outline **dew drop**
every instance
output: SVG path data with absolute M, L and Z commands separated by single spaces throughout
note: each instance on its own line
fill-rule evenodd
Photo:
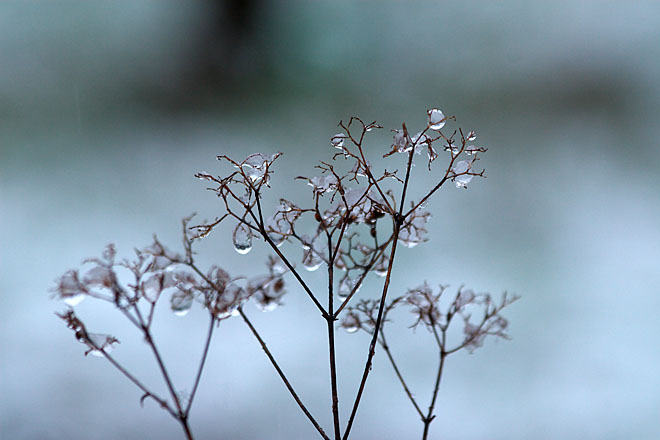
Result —
M 87 336 L 88 342 L 86 342 L 90 349 L 89 353 L 94 356 L 100 357 L 104 356 L 103 352 L 108 353 L 112 352 L 114 348 L 113 344 L 116 343 L 116 339 L 109 335 L 104 334 L 88 333 Z M 98 347 L 99 349 L 95 348 Z
M 272 274 L 275 275 L 281 275 L 287 272 L 288 269 L 285 264 L 279 257 L 271 256 L 270 255 L 268 265 L 270 268 Z
M 471 181 L 473 176 L 469 175 L 465 175 L 457 177 L 456 176 L 455 183 L 457 188 L 467 188 L 467 186 L 470 182 Z
M 270 312 L 276 309 L 279 305 L 279 304 L 276 300 L 272 300 L 270 301 L 258 301 L 255 303 L 257 308 L 261 311 L 264 312 Z
M 345 326 L 344 328 L 347 333 L 354 333 L 358 331 L 359 330 L 359 326 Z
M 347 270 L 347 266 L 343 258 L 339 257 L 340 258 L 336 258 L 335 263 L 335 268 L 342 271 L 346 271 Z
M 452 143 L 444 145 L 444 150 L 447 151 L 451 151 L 452 155 L 457 155 L 460 150 L 460 148 L 454 144 Z
M 444 127 L 446 122 L 446 118 L 442 112 L 438 109 L 432 109 L 428 110 L 429 128 L 433 130 L 439 130 Z
M 189 292 L 179 291 L 173 294 L 171 298 L 171 309 L 176 316 L 185 316 L 189 311 L 192 305 L 193 301 L 193 296 Z
M 79 294 L 69 295 L 63 297 L 62 301 L 69 306 L 73 307 L 79 304 L 84 300 L 85 296 L 84 294 L 80 293 Z
M 455 176 L 454 181 L 457 188 L 467 188 L 468 183 L 472 180 L 473 176 L 468 174 L 463 174 L 468 172 L 471 166 L 471 163 L 467 161 L 460 161 L 455 165 L 453 166 L 451 170 L 455 175 L 460 174 L 460 176 Z
M 283 212 L 291 212 L 296 206 L 291 202 L 285 199 L 280 199 L 280 211 Z
M 399 242 L 403 245 L 408 248 L 412 248 L 416 247 L 419 243 L 415 241 L 412 241 L 399 239 Z
M 387 275 L 388 267 L 388 260 L 383 256 L 373 269 L 374 273 L 380 277 L 383 277 Z
M 190 309 L 185 309 L 181 310 L 177 310 L 172 313 L 177 316 L 182 317 L 188 314 L 189 310 Z
M 338 133 L 331 138 L 331 143 L 333 147 L 340 149 L 342 149 L 342 148 L 344 144 L 344 140 L 347 136 L 342 133 Z
M 475 154 L 479 152 L 479 147 L 478 147 L 474 145 L 469 145 L 465 147 L 465 152 L 467 155 L 471 155 Z
M 338 291 L 337 293 L 340 298 L 347 298 L 358 283 L 358 278 L 352 278 L 345 276 L 341 281 L 339 285 Z M 359 287 L 356 290 L 356 294 L 358 290 L 359 292 Z
M 344 318 L 341 323 L 341 327 L 348 333 L 355 333 L 360 329 L 361 325 L 359 317 L 353 312 L 349 312 Z
M 248 253 L 252 248 L 252 240 L 253 236 L 251 231 L 249 227 L 242 223 L 239 223 L 236 227 L 233 233 L 233 244 L 235 249 L 239 254 L 243 255 Z
M 267 234 L 270 239 L 275 245 L 275 246 L 279 248 L 284 242 L 286 238 L 283 234 L 273 231 L 267 233 Z
M 237 307 L 231 307 L 217 314 L 216 313 L 215 318 L 219 320 L 225 319 L 229 317 L 234 316 L 239 313 L 238 312 Z
M 323 261 L 312 249 L 307 248 L 304 253 L 302 263 L 304 268 L 308 271 L 314 271 L 318 269 L 322 265 Z

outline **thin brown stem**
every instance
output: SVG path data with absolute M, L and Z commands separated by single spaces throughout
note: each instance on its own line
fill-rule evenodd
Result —
M 171 395 L 177 410 L 178 418 L 180 421 L 188 438 L 193 439 L 187 421 L 187 416 L 184 411 L 181 402 L 181 400 L 177 394 L 172 380 L 168 372 L 164 362 L 150 332 L 150 328 L 145 321 L 136 302 L 133 306 L 139 323 L 139 326 L 143 333 L 146 342 L 150 347 L 158 365 L 162 376 Z
M 211 341 L 216 322 L 214 316 L 210 313 L 210 321 L 208 330 L 201 358 L 198 369 L 189 399 L 186 407 L 184 413 L 186 417 L 189 415 L 193 400 L 195 396 L 198 386 L 200 382 L 202 373 L 209 350 L 210 342 Z
M 145 327 L 144 331 L 145 337 L 146 342 L 150 347 L 155 357 L 160 370 L 164 380 L 176 406 L 177 410 L 180 415 L 182 419 L 185 418 L 185 414 L 181 405 L 180 399 L 176 392 L 172 381 L 166 368 L 165 364 L 155 343 L 149 331 Z
M 403 211 L 405 200 L 406 195 L 409 182 L 412 165 L 415 147 L 410 150 L 406 171 L 406 175 L 404 180 L 404 184 L 401 197 L 399 209 L 398 213 L 400 216 Z M 422 137 L 423 133 L 419 136 Z M 404 128 L 405 130 L 405 123 Z
M 238 307 L 238 312 L 253 334 L 260 344 L 262 349 L 265 353 L 292 396 L 300 408 L 323 438 L 326 440 L 330 440 L 330 439 L 302 402 L 293 388 L 286 376 L 281 369 L 262 338 L 245 314 L 242 309 L 242 307 Z
M 334 313 L 334 316 L 336 320 L 342 311 L 348 304 L 353 297 L 371 269 L 376 262 L 378 261 L 393 238 L 393 236 L 391 236 L 386 242 L 382 244 L 379 251 L 374 256 L 367 266 L 364 268 L 363 272 L 358 279 L 358 281 L 351 291 L 349 295 L 344 299 L 342 303 Z
M 181 416 L 179 419 L 185 434 L 187 440 L 194 440 L 188 421 L 188 417 L 186 416 Z
M 365 366 L 362 377 L 347 426 L 342 439 L 347 440 L 354 420 L 356 415 L 357 411 L 371 367 L 379 331 L 382 319 L 385 301 L 391 279 L 391 275 L 394 258 L 397 245 L 397 239 L 399 234 L 400 226 L 399 222 L 395 220 L 392 249 L 385 281 L 380 301 L 379 310 L 373 333 Z
M 393 215 L 393 221 L 394 225 L 392 237 L 393 241 L 386 277 L 379 305 L 378 314 L 374 328 L 366 363 L 350 417 L 344 435 L 343 440 L 347 440 L 349 436 L 352 425 L 355 418 L 368 376 L 370 372 L 382 321 L 386 298 L 389 288 L 396 249 L 401 226 L 403 221 L 399 211 Z M 405 179 L 401 197 L 400 211 L 402 210 L 408 185 L 414 152 L 414 148 L 412 148 L 409 154 L 409 158 L 407 166 Z
M 384 350 L 387 355 L 394 370 L 400 382 L 403 387 L 406 394 L 416 410 L 422 420 L 425 420 L 425 417 L 414 397 L 407 385 L 394 359 L 388 344 L 387 343 L 384 333 L 381 329 L 381 338 L 379 341 Z
M 273 250 L 284 263 L 319 310 L 324 318 L 328 318 L 329 312 L 325 310 L 311 290 L 294 267 L 283 254 L 276 245 L 270 238 L 266 232 L 265 229 L 262 210 L 258 191 L 255 195 L 258 211 L 258 218 L 250 208 L 249 212 L 255 222 L 259 225 L 259 229 L 262 236 L 271 247 Z
M 409 210 L 404 214 L 404 218 L 408 216 L 418 208 L 424 204 L 448 179 L 448 177 L 446 174 L 441 181 L 431 190 L 417 203 Z
M 181 425 L 187 440 L 193 440 L 193 436 L 187 421 L 187 415 L 182 413 L 179 401 L 175 395 L 174 401 L 177 406 L 178 411 L 173 410 L 165 400 L 159 397 L 145 386 L 129 372 L 101 347 L 94 347 L 101 352 L 106 359 L 126 377 L 145 393 L 141 399 L 141 403 L 147 398 L 152 398 L 164 409 L 170 413 Z
M 336 366 L 335 333 L 334 324 L 335 319 L 333 315 L 329 315 L 326 317 L 328 333 L 329 360 L 330 366 L 332 404 L 332 409 L 335 440 L 341 440 L 339 413 L 339 409 Z M 332 311 L 334 307 L 333 303 L 334 295 L 333 287 L 334 279 L 334 266 L 332 263 L 332 242 L 330 234 L 327 234 L 329 259 L 328 270 L 328 310 Z
M 445 341 L 446 339 L 445 332 L 443 332 L 441 337 L 438 335 L 436 327 L 432 326 L 434 336 L 440 347 L 440 358 L 434 387 L 431 402 L 429 406 L 427 416 L 423 418 L 424 424 L 424 428 L 422 440 L 427 440 L 431 422 L 436 418 L 433 414 L 437 398 L 442 375 L 445 360 L 448 355 L 444 350 Z
M 340 126 L 345 130 L 350 139 L 357 148 L 360 155 L 360 158 L 355 157 L 362 162 L 366 174 L 368 179 L 377 190 L 382 198 L 388 209 L 390 213 L 393 213 L 394 207 L 390 205 L 384 193 L 380 187 L 376 178 L 372 174 L 362 149 L 362 142 L 364 138 L 366 131 L 364 124 L 362 124 L 363 128 L 359 141 L 355 140 L 350 131 L 350 121 L 347 128 L 343 123 L 344 122 L 340 122 Z M 353 118 L 351 118 L 352 123 Z
M 174 418 L 178 419 L 179 417 L 177 413 L 169 405 L 166 401 L 150 390 L 120 364 L 109 354 L 104 350 L 98 347 L 98 349 L 109 362 L 119 371 L 139 388 L 144 394 L 142 398 L 142 401 L 148 397 L 156 401 L 160 406 L 171 414 Z

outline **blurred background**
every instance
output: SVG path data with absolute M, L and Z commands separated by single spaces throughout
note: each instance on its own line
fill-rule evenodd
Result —
M 490 341 L 472 355 L 461 353 L 449 358 L 431 431 L 433 439 L 660 439 L 660 123 L 660 3 L 653 1 L 456 2 L 211 0 L 205 1 L 0 2 L 0 436 L 4 439 L 182 439 L 178 424 L 149 400 L 140 408 L 140 392 L 102 359 L 82 356 L 84 349 L 53 313 L 65 307 L 50 298 L 55 279 L 113 241 L 122 257 L 150 243 L 152 232 L 178 250 L 181 218 L 195 211 L 207 219 L 223 213 L 221 204 L 193 175 L 196 171 L 224 172 L 214 156 L 283 152 L 273 177 L 272 202 L 291 193 L 306 201 L 308 188 L 292 176 L 314 174 L 313 164 L 333 154 L 329 142 L 339 120 L 355 115 L 386 126 L 367 143 L 376 167 L 403 120 L 414 131 L 426 125 L 426 109 L 436 107 L 458 118 L 454 127 L 477 130 L 477 144 L 490 149 L 480 160 L 488 179 L 474 179 L 467 191 L 447 186 L 431 203 L 430 242 L 413 249 L 402 249 L 391 289 L 398 294 L 423 282 L 518 294 L 523 298 L 507 310 L 512 341 Z M 316 439 L 315 431 L 296 406 L 242 321 L 229 319 L 218 330 L 191 416 L 197 439 Z M 267 315 L 248 304 L 247 311 L 310 408 L 329 431 L 331 425 L 324 324 L 301 290 L 290 283 L 284 306 Z M 380 352 L 353 430 L 356 439 L 411 439 L 420 437 L 422 426 Z M 190 389 L 206 326 L 202 309 L 179 319 L 161 308 L 156 333 L 179 389 Z M 392 348 L 423 408 L 429 400 L 437 358 L 426 330 L 409 331 L 413 316 L 400 312 L 389 330 Z M 111 310 L 88 300 L 76 308 L 92 331 L 112 333 L 122 341 L 115 355 L 155 389 L 163 390 L 154 365 L 138 335 Z M 268 254 L 261 241 L 246 257 L 232 250 L 229 225 L 208 237 L 199 248 L 202 265 L 217 263 L 235 275 L 259 271 Z M 345 424 L 369 343 L 365 334 L 338 334 L 342 417 Z M 412 191 L 421 194 L 441 172 L 416 167 Z M 379 280 L 370 278 L 359 295 L 375 296 Z M 313 285 L 323 287 L 322 273 L 305 274 Z M 284 251 L 299 259 L 300 249 L 284 246 Z

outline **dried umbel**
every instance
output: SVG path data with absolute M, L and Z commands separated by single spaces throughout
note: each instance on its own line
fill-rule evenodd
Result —
M 215 328 L 223 320 L 236 316 L 243 320 L 259 343 L 298 406 L 323 439 L 349 439 L 378 345 L 386 352 L 400 382 L 424 423 L 423 440 L 428 436 L 445 357 L 463 348 L 471 352 L 483 344 L 487 335 L 506 338 L 507 321 L 500 312 L 515 299 L 505 295 L 499 304 L 491 296 L 460 288 L 452 299 L 447 298 L 444 285 L 435 291 L 426 283 L 392 299 L 388 297 L 398 247 L 412 248 L 427 242 L 431 215 L 427 207 L 431 198 L 447 181 L 465 189 L 475 177 L 484 177 L 475 165 L 485 148 L 474 145 L 475 132 L 443 132 L 451 118 L 438 109 L 429 109 L 423 129 L 412 135 L 405 124 L 393 131 L 393 143 L 375 154 L 365 146 L 370 132 L 383 128 L 374 122 L 368 124 L 355 117 L 339 124 L 341 131 L 330 138 L 330 157 L 320 162 L 314 174 L 296 177 L 309 192 L 305 205 L 280 197 L 275 209 L 267 213 L 262 199 L 270 195 L 274 172 L 283 154 L 254 153 L 239 161 L 223 155 L 216 157 L 226 169 L 219 176 L 205 171 L 196 174 L 221 201 L 225 211 L 212 221 L 191 225 L 191 216 L 183 220 L 183 253 L 172 252 L 156 238 L 150 246 L 136 251 L 136 258 L 117 262 L 115 248 L 108 245 L 101 258 L 86 261 L 91 267 L 82 275 L 74 270 L 66 272 L 57 282 L 56 295 L 70 307 L 60 315 L 90 352 L 104 357 L 144 392 L 142 400 L 153 399 L 180 423 L 187 438 L 193 438 L 188 419 Z M 314 304 L 327 328 L 332 416 L 332 431 L 328 435 L 301 400 L 262 337 L 248 317 L 244 305 L 252 301 L 260 311 L 271 311 L 282 305 L 285 292 L 302 293 Z M 172 312 L 182 317 L 197 303 L 207 311 L 209 326 L 201 359 L 196 371 L 193 388 L 184 401 L 168 374 L 152 333 L 154 310 L 161 298 L 167 298 Z M 158 364 L 170 395 L 166 398 L 154 393 L 113 358 L 109 349 L 118 342 L 113 336 L 89 333 L 72 308 L 87 296 L 105 302 L 120 311 L 142 334 Z M 387 342 L 384 330 L 394 308 L 408 307 L 416 318 L 411 327 L 424 326 L 434 335 L 440 363 L 429 409 L 423 412 L 407 386 Z M 256 246 L 265 246 L 274 254 L 268 259 L 265 273 L 247 276 L 232 276 L 217 264 L 204 270 L 197 265 L 193 248 L 197 241 L 213 236 L 212 232 L 223 222 L 231 222 L 231 241 L 237 253 L 245 256 Z M 351 414 L 345 424 L 340 423 L 339 402 L 344 397 L 338 387 L 335 331 L 338 326 L 350 333 L 366 332 L 372 340 L 365 351 L 364 369 L 354 397 L 349 400 Z M 435 185 L 413 198 L 409 189 L 416 160 L 437 176 Z M 450 342 L 448 330 L 459 317 L 463 324 L 463 340 Z M 315 291 L 307 280 L 311 277 L 326 277 L 327 290 Z M 120 284 L 118 271 L 125 271 L 133 277 L 132 283 Z M 446 161 L 440 166 L 440 155 L 446 154 Z M 377 276 L 371 280 L 366 279 L 371 272 Z

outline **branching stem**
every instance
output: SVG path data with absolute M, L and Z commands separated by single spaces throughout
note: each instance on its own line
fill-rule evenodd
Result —
M 329 314 L 326 318 L 328 334 L 329 357 L 331 382 L 332 409 L 335 440 L 341 440 L 339 413 L 339 405 L 337 384 L 336 361 L 335 338 L 335 333 L 334 324 L 335 320 L 334 315 Z M 332 244 L 331 235 L 327 233 L 329 260 L 328 269 L 328 310 L 331 311 L 335 308 L 333 302 L 334 296 L 334 291 L 333 287 L 334 281 L 334 268 L 332 252 Z
M 247 317 L 241 307 L 239 307 L 238 312 L 253 334 L 260 344 L 263 350 L 295 401 L 322 437 L 324 440 L 330 440 L 330 439 L 303 403 L 297 394 L 284 373 L 279 366 L 263 339 Z
M 205 343 L 202 354 L 197 373 L 187 405 L 184 412 L 186 418 L 189 414 L 201 377 L 202 373 L 209 350 L 210 342 L 211 341 L 216 322 L 217 322 L 213 315 L 210 313 L 210 321 Z
M 379 341 L 382 347 L 387 355 L 394 370 L 400 382 L 403 387 L 406 394 L 417 412 L 422 420 L 423 422 L 426 418 L 416 401 L 413 394 L 409 389 L 394 359 L 388 344 L 385 338 L 384 332 L 381 329 L 381 337 Z
M 366 363 L 350 417 L 344 435 L 343 440 L 347 440 L 349 436 L 366 383 L 371 368 L 379 333 L 381 327 L 385 303 L 390 284 L 392 271 L 400 230 L 403 220 L 399 213 L 395 213 L 393 220 L 393 242 L 386 276 L 379 304 L 378 316 L 375 324 Z M 410 152 L 406 172 L 406 176 L 402 193 L 400 209 L 402 209 L 407 189 L 414 152 L 414 147 Z

